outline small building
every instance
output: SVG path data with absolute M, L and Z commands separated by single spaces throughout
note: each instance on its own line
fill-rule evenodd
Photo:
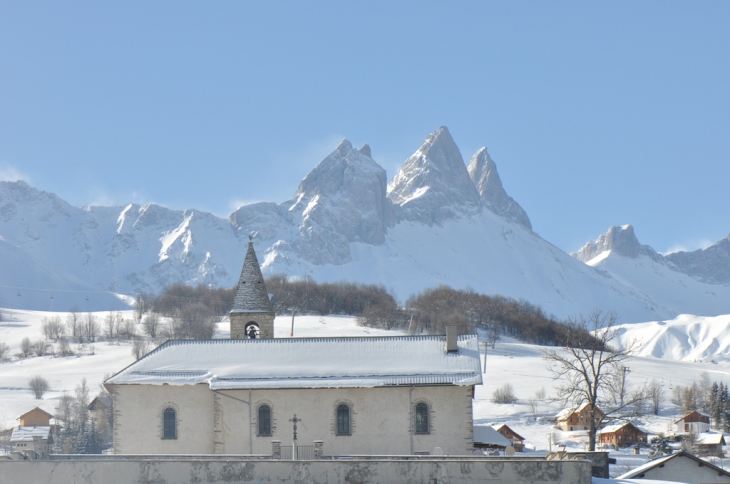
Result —
M 492 427 L 488 425 L 474 425 L 474 447 L 477 449 L 493 449 L 502 450 L 511 445 L 511 441 L 505 437 Z
M 23 414 L 16 419 L 20 421 L 19 427 L 48 426 L 50 426 L 50 420 L 54 416 L 38 407 L 37 407 Z
M 709 431 L 711 423 L 710 415 L 699 411 L 694 411 L 687 414 L 675 422 L 676 431 L 681 433 L 686 432 L 697 434 Z
M 613 445 L 617 448 L 629 446 L 647 442 L 648 434 L 635 426 L 629 422 L 623 422 L 602 428 L 598 433 L 598 442 L 602 444 Z
M 590 404 L 587 401 L 579 406 L 565 409 L 556 415 L 557 424 L 560 429 L 564 431 L 589 430 L 591 414 L 590 409 Z M 596 406 L 594 410 L 595 421 L 599 422 L 604 418 L 604 413 Z
M 705 456 L 709 456 L 724 457 L 723 448 L 726 443 L 723 434 L 718 432 L 705 432 L 697 434 L 695 443 L 698 455 Z
M 89 413 L 89 417 L 95 424 L 97 428 L 101 425 L 103 425 L 110 420 L 112 413 L 112 400 L 110 396 L 102 393 L 96 396 L 87 407 Z
M 13 430 L 10 440 L 10 443 L 13 451 L 21 452 L 28 451 L 33 451 L 41 455 L 47 455 L 53 443 L 53 438 L 50 426 L 22 426 Z
M 521 452 L 524 450 L 524 438 L 518 434 L 508 426 L 505 424 L 501 424 L 493 428 L 503 436 L 509 440 L 516 451 Z
M 618 479 L 644 479 L 658 481 L 664 481 L 681 482 L 691 484 L 711 484 L 730 483 L 730 472 L 687 452 L 681 451 L 675 454 L 653 460 L 625 474 L 618 477 Z

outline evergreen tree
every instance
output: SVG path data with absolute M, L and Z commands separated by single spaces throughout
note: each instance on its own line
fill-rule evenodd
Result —
M 713 425 L 716 429 L 720 427 L 722 411 L 721 407 L 720 396 L 720 386 L 717 382 L 713 382 L 710 392 L 710 412 L 712 420 Z
M 671 454 L 672 450 L 669 446 L 669 442 L 664 434 L 660 433 L 657 437 L 653 437 L 650 442 L 650 446 L 649 455 L 652 458 L 656 458 Z

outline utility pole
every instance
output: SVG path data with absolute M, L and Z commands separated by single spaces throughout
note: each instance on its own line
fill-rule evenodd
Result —
M 296 308 L 291 308 L 292 317 L 291 324 L 291 328 L 290 337 L 293 337 L 294 327 L 295 309 Z
M 626 376 L 631 370 L 627 367 L 622 365 L 621 370 L 620 395 L 620 405 L 622 408 L 624 404 L 624 400 L 626 385 Z

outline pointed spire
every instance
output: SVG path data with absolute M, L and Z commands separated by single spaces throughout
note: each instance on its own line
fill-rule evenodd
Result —
M 274 312 L 266 289 L 259 264 L 253 245 L 253 234 L 249 236 L 248 247 L 238 285 L 238 287 L 234 301 L 232 313 L 242 312 L 241 313 L 261 312 L 272 313 Z

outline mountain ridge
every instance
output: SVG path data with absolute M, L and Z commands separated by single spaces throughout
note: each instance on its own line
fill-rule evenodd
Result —
M 552 245 L 534 232 L 526 212 L 508 195 L 486 148 L 479 149 L 466 165 L 446 126 L 432 132 L 390 181 L 366 144 L 358 150 L 346 139 L 305 176 L 289 200 L 281 203 L 260 202 L 239 207 L 227 219 L 193 209 L 173 210 L 154 204 L 75 208 L 53 194 L 34 189 L 24 182 L 0 182 L 0 236 L 36 261 L 70 276 L 96 290 L 121 293 L 154 292 L 173 282 L 235 285 L 250 233 L 257 233 L 255 241 L 264 274 L 283 273 L 296 277 L 312 277 L 323 281 L 350 280 L 387 285 L 401 298 L 439 283 L 527 300 L 562 318 L 596 309 L 617 309 L 629 322 L 674 317 L 691 304 L 694 292 L 674 300 L 659 297 L 649 282 L 639 284 L 601 264 L 589 265 Z M 691 284 L 709 310 L 729 312 L 730 289 L 683 274 L 678 265 L 638 242 L 632 229 L 619 231 L 583 250 L 583 259 L 609 251 L 646 256 L 668 273 L 662 283 Z M 12 291 L 24 279 L 21 273 L 0 289 L 0 304 L 19 304 Z M 0 270 L 9 263 L 0 256 Z

